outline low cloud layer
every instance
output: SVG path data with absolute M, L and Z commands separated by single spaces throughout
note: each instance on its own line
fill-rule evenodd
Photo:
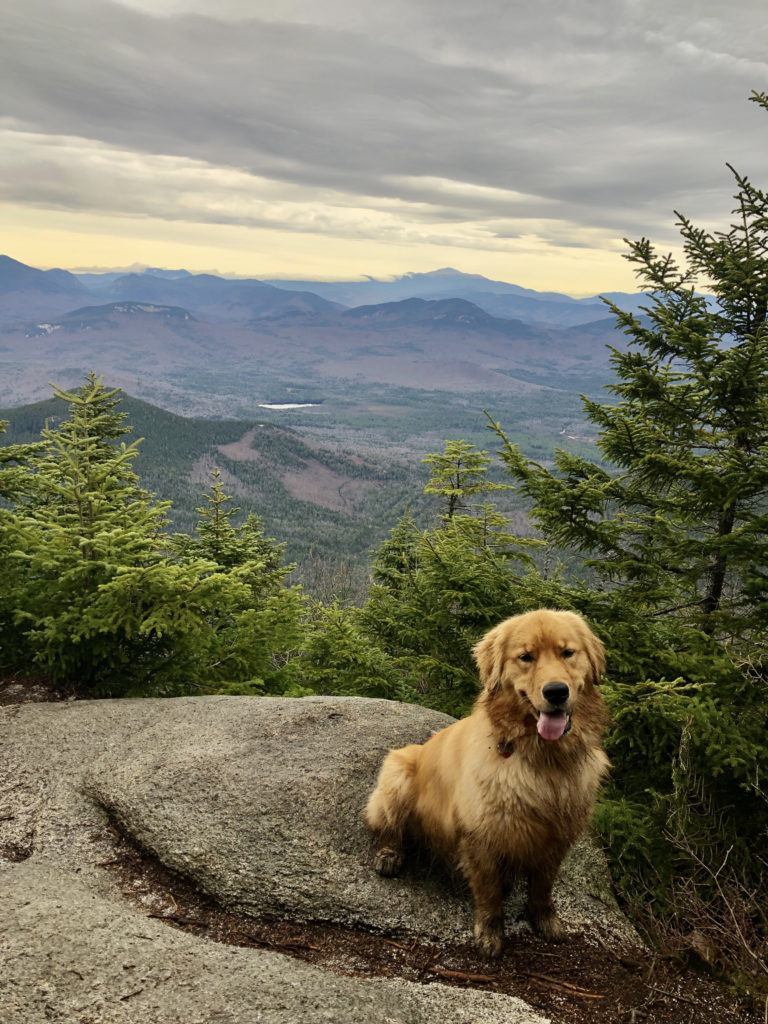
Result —
M 344 5 L 333 0 L 222 0 L 139 0 L 129 5 L 100 0 L 26 0 L 2 13 L 0 61 L 4 83 L 0 123 L 0 201 L 13 208 L 49 209 L 77 214 L 100 214 L 306 233 L 334 239 L 368 239 L 372 245 L 441 245 L 514 254 L 517 239 L 534 237 L 542 245 L 616 250 L 621 236 L 649 235 L 663 244 L 674 237 L 672 208 L 719 227 L 730 209 L 727 160 L 757 178 L 768 157 L 768 126 L 764 114 L 746 100 L 751 90 L 768 88 L 768 13 L 760 0 L 747 0 L 733 8 L 702 0 L 548 0 L 538 5 L 441 2 Z

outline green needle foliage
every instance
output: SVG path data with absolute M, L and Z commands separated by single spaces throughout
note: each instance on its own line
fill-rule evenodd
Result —
M 339 671 L 346 675 L 340 664 L 360 664 L 365 649 L 366 693 L 414 701 L 458 715 L 468 711 L 477 695 L 477 674 L 471 655 L 471 646 L 502 617 L 542 602 L 537 577 L 529 577 L 535 584 L 526 587 L 524 571 L 532 565 L 529 550 L 536 542 L 518 539 L 511 534 L 508 521 L 493 505 L 473 501 L 505 486 L 489 482 L 486 475 L 491 458 L 465 441 L 447 442 L 442 453 L 429 454 L 424 460 L 433 472 L 424 490 L 441 498 L 437 527 L 422 531 L 410 515 L 402 518 L 374 559 L 369 597 L 362 609 L 336 610 L 326 630 L 333 629 L 341 644 L 335 660 Z M 372 676 L 371 667 L 376 665 L 378 674 Z M 346 659 L 340 653 L 342 648 L 349 652 Z
M 126 434 L 115 391 L 108 391 L 92 373 L 77 394 L 53 389 L 70 407 L 71 417 L 57 429 L 42 431 L 43 447 L 28 460 L 27 500 L 19 504 L 6 525 L 13 546 L 10 555 L 11 574 L 14 584 L 14 623 L 31 664 L 58 682 L 68 681 L 87 689 L 98 689 L 111 669 L 122 663 L 129 664 L 134 652 L 127 637 L 121 636 L 120 651 L 113 650 L 113 636 L 103 628 L 97 612 L 101 587 L 126 567 L 146 565 L 153 557 L 164 527 L 167 505 L 157 504 L 140 487 L 130 466 L 138 453 L 137 441 L 128 446 L 117 440 Z
M 471 499 L 496 491 L 508 489 L 509 485 L 491 482 L 487 477 L 487 471 L 494 459 L 485 452 L 476 450 L 475 446 L 462 440 L 446 440 L 443 452 L 428 454 L 422 461 L 431 467 L 432 475 L 424 488 L 425 493 L 441 495 L 446 498 L 445 516 L 450 519 L 457 513 L 471 509 Z
M 289 569 L 281 567 L 281 548 L 265 539 L 255 516 L 237 530 L 231 526 L 218 479 L 201 520 L 201 538 L 175 543 L 164 534 L 169 503 L 158 503 L 140 487 L 132 468 L 139 442 L 128 445 L 120 439 L 129 432 L 116 390 L 108 390 L 92 373 L 75 393 L 53 389 L 69 406 L 70 417 L 56 429 L 44 429 L 40 448 L 6 451 L 5 464 L 12 460 L 14 506 L 0 518 L 0 547 L 8 553 L 7 585 L 0 606 L 0 662 L 6 671 L 40 672 L 57 684 L 81 692 L 113 696 L 128 693 L 178 693 L 233 686 L 257 693 L 279 688 L 287 673 L 288 654 L 299 641 L 301 601 L 297 592 L 280 586 Z
M 619 399 L 610 405 L 584 400 L 587 416 L 599 428 L 598 444 L 605 461 L 604 467 L 559 451 L 552 471 L 528 460 L 496 424 L 503 446 L 501 457 L 514 480 L 533 503 L 533 514 L 549 540 L 564 549 L 581 552 L 606 585 L 626 587 L 627 595 L 658 612 L 673 610 L 711 634 L 733 638 L 757 636 L 768 624 L 765 565 L 755 558 L 756 550 L 764 550 L 768 536 L 768 231 L 768 196 L 734 171 L 737 186 L 735 222 L 727 232 L 705 232 L 677 213 L 685 260 L 681 267 L 671 255 L 660 255 L 647 239 L 629 243 L 628 256 L 649 299 L 640 316 L 610 306 L 630 343 L 627 351 L 612 350 L 617 381 L 608 388 Z M 695 290 L 708 289 L 713 300 Z
M 232 497 L 224 493 L 218 468 L 213 474 L 212 490 L 204 495 L 206 504 L 198 510 L 197 538 L 176 534 L 170 546 L 182 564 L 204 558 L 215 565 L 216 571 L 233 584 L 230 601 L 218 607 L 216 613 L 197 626 L 198 635 L 205 638 L 205 653 L 197 672 L 198 681 L 221 692 L 247 694 L 295 692 L 295 656 L 303 638 L 302 617 L 303 603 L 298 587 L 287 588 L 283 583 L 294 566 L 283 564 L 283 546 L 265 538 L 259 518 L 251 513 L 239 528 L 230 523 L 240 509 L 228 507 Z

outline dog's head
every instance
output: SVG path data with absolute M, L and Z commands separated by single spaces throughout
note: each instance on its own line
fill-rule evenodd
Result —
M 491 630 L 472 650 L 478 666 L 487 707 L 499 698 L 522 722 L 526 718 L 544 740 L 558 741 L 570 731 L 574 712 L 581 706 L 601 704 L 594 689 L 605 666 L 603 645 L 579 615 L 573 612 L 542 609 L 507 619 Z

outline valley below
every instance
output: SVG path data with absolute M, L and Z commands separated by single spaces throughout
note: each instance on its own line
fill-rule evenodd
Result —
M 302 563 L 314 557 L 365 562 L 406 510 L 425 519 L 439 512 L 439 503 L 422 495 L 428 474 L 421 461 L 427 453 L 441 451 L 446 439 L 461 439 L 491 451 L 499 440 L 488 431 L 491 416 L 530 458 L 547 462 L 557 447 L 593 455 L 594 439 L 584 422 L 580 394 L 608 399 L 602 385 L 611 377 L 609 346 L 623 343 L 604 303 L 536 293 L 447 271 L 407 276 L 394 283 L 368 281 L 358 290 L 314 282 L 271 284 L 173 272 L 77 277 L 62 271 L 41 272 L 0 256 L 0 418 L 10 421 L 5 442 L 34 439 L 45 424 L 62 415 L 62 402 L 51 398 L 50 381 L 65 389 L 76 389 L 91 370 L 125 394 L 122 407 L 142 444 L 135 467 L 144 486 L 173 505 L 171 521 L 175 529 L 193 530 L 203 493 L 215 468 L 241 511 L 260 514 L 268 534 L 286 543 L 288 558 Z M 504 512 L 525 514 L 521 503 L 510 492 L 500 492 Z M 386 299 L 361 305 L 347 305 L 338 299 Z

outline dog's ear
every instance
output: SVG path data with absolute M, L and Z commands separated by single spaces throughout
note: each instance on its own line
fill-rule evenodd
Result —
M 499 690 L 501 686 L 501 677 L 503 666 L 503 646 L 500 640 L 500 634 L 499 627 L 495 627 L 488 632 L 473 648 L 472 652 L 478 668 L 481 682 L 485 691 L 488 696 L 494 696 Z
M 585 625 L 585 649 L 590 667 L 590 680 L 595 685 L 599 684 L 600 678 L 606 667 L 604 645 L 596 635 Z

